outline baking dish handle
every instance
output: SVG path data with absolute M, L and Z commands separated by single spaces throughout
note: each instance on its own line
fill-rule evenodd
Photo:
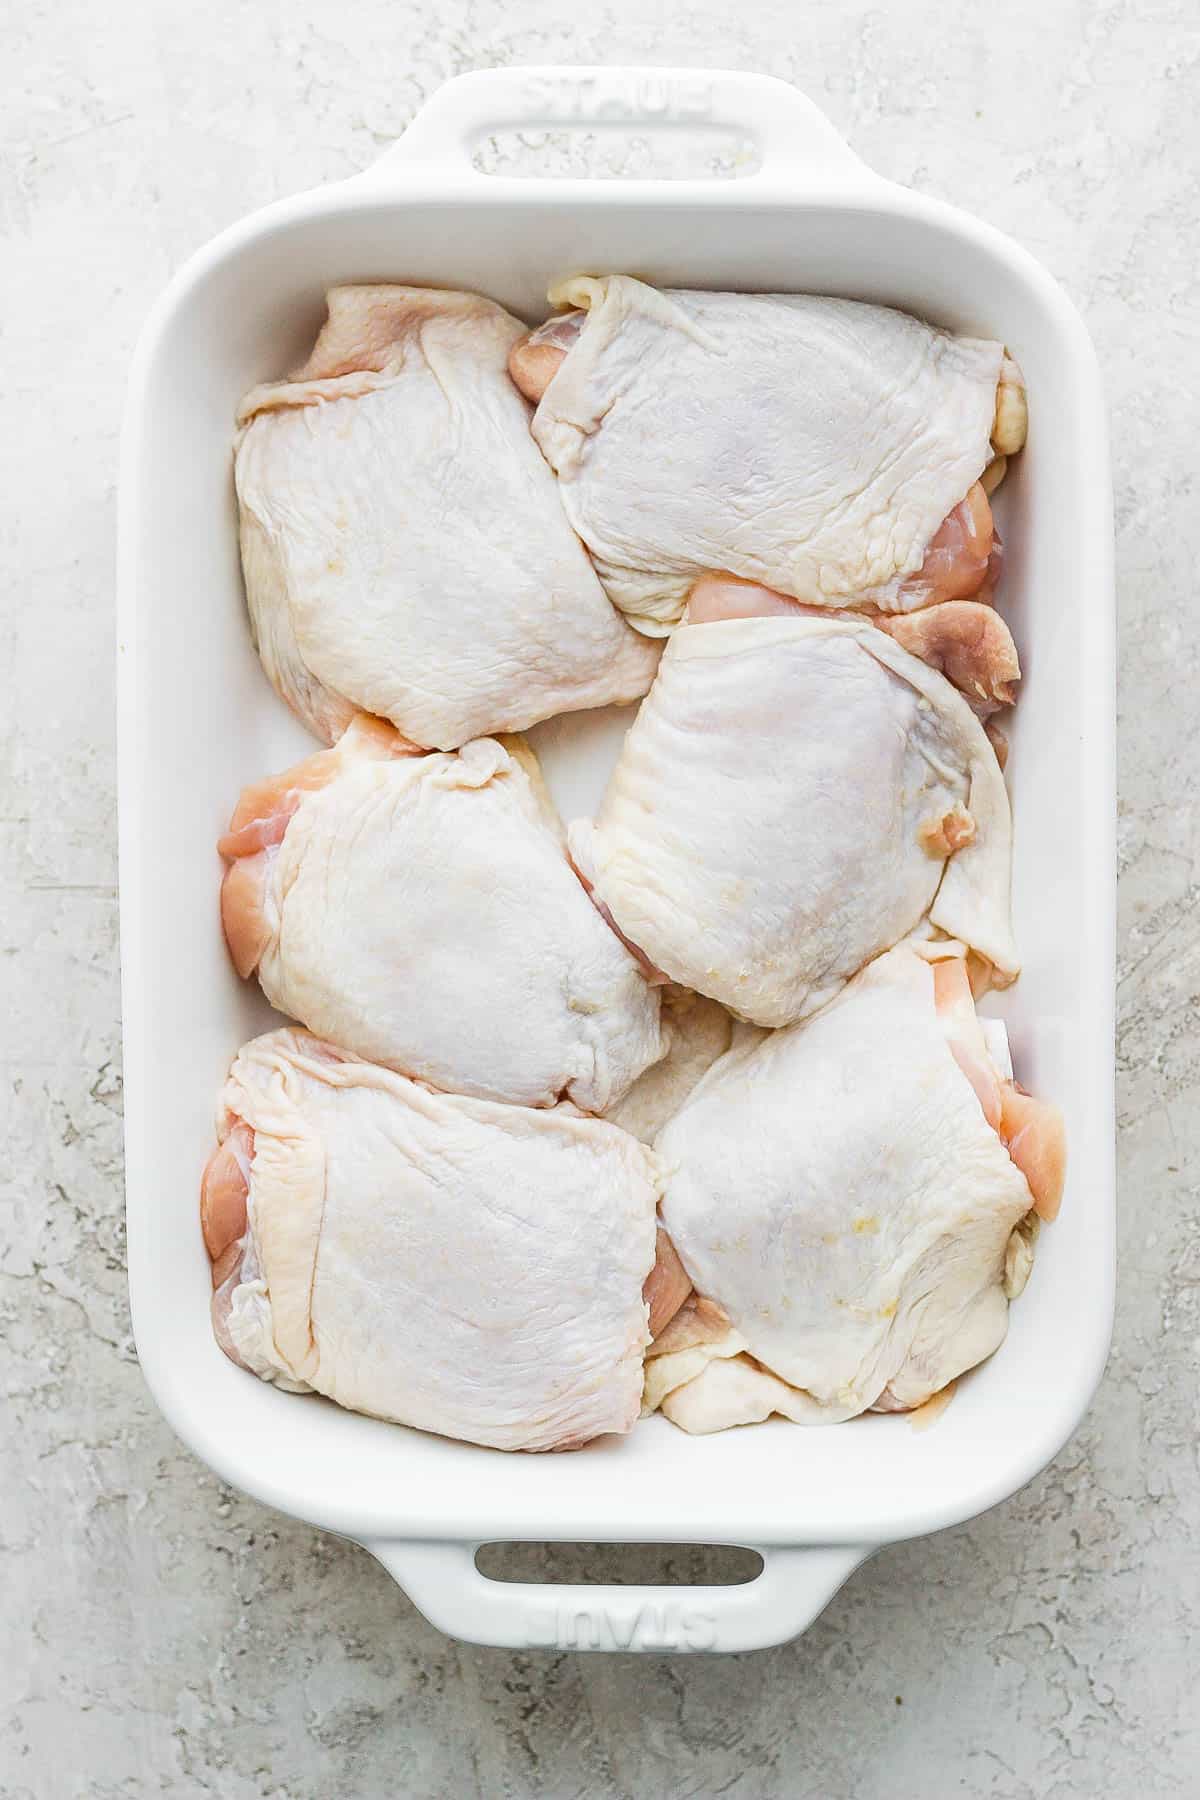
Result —
M 423 105 L 397 142 L 357 179 L 373 183 L 417 169 L 453 184 L 485 184 L 506 179 L 478 172 L 471 159 L 481 139 L 500 129 L 536 130 L 635 128 L 640 132 L 719 128 L 740 130 L 757 142 L 760 168 L 738 180 L 707 179 L 700 182 L 604 181 L 605 192 L 627 188 L 703 186 L 708 192 L 767 185 L 858 185 L 879 180 L 857 157 L 818 107 L 790 83 L 757 73 L 695 69 L 551 67 L 482 70 L 460 76 L 440 87 Z M 536 185 L 536 179 L 520 178 L 522 186 Z
M 740 1652 L 787 1642 L 807 1629 L 851 1574 L 872 1552 L 873 1546 L 759 1548 L 763 1571 L 749 1583 L 724 1586 L 605 1586 L 504 1582 L 484 1576 L 475 1565 L 479 1544 L 431 1541 L 374 1542 L 367 1546 L 430 1621 L 449 1636 L 470 1642 L 507 1648 L 657 1652 Z

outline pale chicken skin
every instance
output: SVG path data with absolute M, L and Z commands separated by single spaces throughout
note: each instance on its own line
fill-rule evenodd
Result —
M 514 346 L 508 364 L 515 383 L 537 405 L 532 433 L 558 477 L 564 505 L 613 600 L 643 632 L 664 635 L 681 619 L 693 582 L 708 571 L 727 571 L 813 605 L 901 612 L 990 590 L 997 572 L 996 541 L 984 479 L 1025 441 L 1025 401 L 1020 372 L 999 343 L 950 335 L 896 310 L 817 296 L 659 291 L 629 276 L 577 277 L 550 290 L 550 303 L 572 309 Z
M 675 1266 L 659 1271 L 656 1166 L 652 1154 L 621 1129 L 564 1105 L 540 1112 L 438 1093 L 289 1028 L 252 1041 L 238 1053 L 220 1100 L 219 1138 L 201 1187 L 201 1223 L 213 1270 L 213 1331 L 227 1356 L 262 1379 L 296 1391 L 315 1391 L 353 1410 L 501 1450 L 564 1450 L 631 1427 L 639 1411 L 644 1350 L 650 1340 L 651 1284 L 664 1317 L 681 1304 L 687 1279 Z
M 1019 969 L 1010 920 L 1011 820 L 1003 776 L 982 727 L 954 686 L 870 624 L 802 616 L 745 618 L 681 627 L 669 641 L 656 682 L 629 731 L 596 819 L 574 821 L 568 834 L 575 863 L 626 938 L 672 980 L 708 995 L 751 1023 L 778 1028 L 819 1009 L 871 958 L 913 933 L 949 935 L 966 943 L 997 986 L 1012 980 Z
M 762 1030 L 736 1018 L 719 1003 L 672 983 L 661 987 L 662 1025 L 665 1055 L 647 1069 L 606 1115 L 645 1143 L 652 1144 L 666 1124 L 677 1113 L 711 1065 L 735 1046 L 761 1039 Z
M 246 594 L 256 646 L 271 684 L 319 737 L 332 744 L 357 709 L 378 714 L 420 746 L 450 749 L 490 732 L 517 730 L 558 713 L 634 699 L 644 692 L 653 674 L 655 651 L 611 606 L 561 506 L 554 479 L 529 436 L 529 409 L 506 376 L 506 359 L 523 327 L 494 302 L 472 294 L 397 286 L 353 286 L 330 290 L 327 320 L 307 361 L 288 381 L 257 386 L 241 404 L 235 466 Z
M 235 964 L 244 977 L 255 972 L 271 1005 L 349 1050 L 449 1091 L 530 1106 L 550 1106 L 564 1097 L 593 1113 L 611 1107 L 664 1051 L 658 994 L 590 903 L 567 858 L 562 830 L 531 750 L 518 738 L 474 740 L 457 753 L 417 754 L 384 723 L 359 717 L 331 750 L 246 791 L 219 846 L 229 863 L 222 891 L 222 920 Z
M 997 713 L 1014 703 L 1022 669 L 995 599 L 1005 559 L 990 500 L 1029 429 L 1023 375 L 1000 343 L 955 336 L 893 309 L 825 297 L 665 291 L 621 275 L 573 278 L 550 291 L 559 313 L 531 333 L 494 302 L 470 293 L 382 284 L 335 287 L 310 357 L 289 379 L 254 388 L 239 408 L 235 463 L 243 569 L 254 643 L 273 687 L 329 749 L 245 789 L 222 839 L 221 920 L 235 967 L 297 1024 L 244 1045 L 225 1084 L 199 1202 L 217 1344 L 234 1363 L 270 1383 L 380 1418 L 504 1451 L 572 1450 L 655 1411 L 694 1434 L 780 1417 L 810 1425 L 944 1404 L 959 1376 L 995 1351 L 1064 1191 L 1063 1118 L 1016 1083 L 1003 1025 L 977 1016 L 974 996 L 1019 974 L 1010 916 L 1011 823 Z M 522 730 L 544 718 L 644 697 L 596 816 L 563 827 Z
M 869 1410 L 916 1409 L 996 1349 L 1006 1333 L 1009 1304 L 1029 1274 L 1033 1222 L 1058 1212 L 1065 1162 L 1061 1116 L 1015 1087 L 989 1048 L 997 1036 L 976 1018 L 962 959 L 933 965 L 907 945 L 878 959 L 817 1017 L 726 1056 L 713 1067 L 657 1142 L 664 1186 L 661 1218 L 696 1289 L 654 1346 L 647 1364 L 645 1402 L 690 1432 L 705 1432 L 780 1415 L 806 1425 L 836 1422 Z
M 986 719 L 998 709 L 1014 705 L 1021 666 L 1008 626 L 990 604 L 975 600 L 947 600 L 910 614 L 892 615 L 814 608 L 757 584 L 724 574 L 702 576 L 691 590 L 684 621 L 689 624 L 713 623 L 732 618 L 816 616 L 857 621 L 866 618 L 918 659 L 945 675 L 967 700 L 978 717 Z

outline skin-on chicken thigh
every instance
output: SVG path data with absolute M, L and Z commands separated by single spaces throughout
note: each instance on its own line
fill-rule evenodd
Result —
M 665 634 L 678 622 L 697 577 L 722 570 L 819 607 L 872 606 L 890 614 L 970 596 L 994 584 L 996 545 L 983 476 L 993 488 L 1007 456 L 1025 441 L 1025 399 L 1020 373 L 999 343 L 952 336 L 899 311 L 853 301 L 810 296 L 658 291 L 628 276 L 576 277 L 550 291 L 551 303 L 573 309 L 515 345 L 508 363 L 515 382 L 537 406 L 532 431 L 559 480 L 564 505 L 612 598 L 644 632 Z
M 1019 969 L 1010 926 L 1011 818 L 1003 777 L 980 723 L 950 683 L 870 624 L 802 616 L 746 618 L 679 628 L 670 639 L 653 688 L 627 736 L 596 819 L 571 824 L 571 853 L 596 902 L 651 965 L 756 1024 L 779 1027 L 815 1011 L 872 958 L 915 931 L 944 934 L 966 943 L 997 986 L 1009 982 Z
M 326 322 L 307 362 L 289 381 L 256 387 L 240 406 L 236 467 L 244 576 L 252 627 L 264 669 L 279 693 L 323 740 L 333 742 L 358 708 L 382 716 L 419 745 L 448 749 L 490 732 L 520 729 L 558 713 L 634 699 L 645 691 L 654 672 L 654 649 L 615 613 L 563 511 L 554 479 L 529 436 L 529 410 L 506 376 L 506 358 L 523 327 L 495 303 L 472 294 L 394 286 L 333 288 Z
M 204 1171 L 200 1218 L 213 1269 L 213 1323 L 218 1342 L 233 1361 L 282 1388 L 321 1393 L 348 1408 L 505 1451 L 570 1449 L 602 1433 L 628 1431 L 638 1414 L 651 1308 L 643 1287 L 688 1284 L 656 1264 L 656 1169 L 652 1153 L 617 1127 L 563 1105 L 543 1112 L 439 1093 L 287 1028 L 252 1041 L 238 1054 L 221 1098 L 219 1146 Z
M 696 1290 L 660 1337 L 648 1362 L 645 1400 L 689 1431 L 706 1432 L 779 1414 L 801 1423 L 836 1422 L 864 1412 L 914 1409 L 995 1350 L 1006 1333 L 1009 1300 L 1022 1288 L 1031 1261 L 1030 1223 L 1057 1213 L 1066 1159 L 1060 1115 L 1017 1088 L 1008 1076 L 1002 1028 L 977 1019 L 961 957 L 932 965 L 907 945 L 878 959 L 818 1016 L 728 1055 L 715 1065 L 657 1142 L 664 1185 L 662 1217 Z
M 456 753 L 415 754 L 385 723 L 359 716 L 333 749 L 246 791 L 218 848 L 230 860 L 222 891 L 222 919 L 234 961 L 243 977 L 255 972 L 272 1005 L 351 1051 L 452 1092 L 531 1106 L 550 1106 L 564 1096 L 591 1113 L 607 1109 L 663 1051 L 658 994 L 590 903 L 566 856 L 562 829 L 532 753 L 522 739 L 475 740 Z

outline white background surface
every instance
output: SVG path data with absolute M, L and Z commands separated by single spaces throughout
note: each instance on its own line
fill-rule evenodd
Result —
M 0 316 L 0 465 L 4 681 L 0 930 L 5 1161 L 0 1246 L 0 1370 L 3 1429 L 0 1792 L 7 1796 L 117 1796 L 678 1795 L 854 1797 L 1172 1795 L 1200 1791 L 1193 1641 L 1200 1603 L 1195 1546 L 1200 1275 L 1197 795 L 1195 414 L 1198 364 L 1195 271 L 1200 32 L 1183 1 L 1021 4 L 970 14 L 918 4 L 655 8 L 640 0 L 594 9 L 462 0 L 420 10 L 400 0 L 81 4 L 33 2 L 0 24 L 4 304 Z M 365 1554 L 269 1514 L 222 1488 L 172 1440 L 147 1398 L 130 1345 L 124 1293 L 112 741 L 112 530 L 119 412 L 129 352 L 149 302 L 187 252 L 254 205 L 367 164 L 443 78 L 473 67 L 547 61 L 687 62 L 763 69 L 804 86 L 879 171 L 977 211 L 1023 240 L 1066 283 L 1090 322 L 1106 372 L 1113 419 L 1122 625 L 1121 1290 L 1115 1355 L 1093 1414 L 1053 1467 L 1024 1494 L 964 1529 L 881 1553 L 797 1645 L 727 1662 L 472 1651 L 441 1639 Z M 569 154 L 586 167 L 612 162 L 586 146 Z

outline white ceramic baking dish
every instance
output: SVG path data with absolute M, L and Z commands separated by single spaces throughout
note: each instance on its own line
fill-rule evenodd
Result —
M 1061 289 L 1026 252 L 988 226 L 872 175 L 803 95 L 768 77 L 692 71 L 525 69 L 468 75 L 439 90 L 395 147 L 363 176 L 274 205 L 226 232 L 187 263 L 154 309 L 136 353 L 123 450 L 119 568 L 121 871 L 129 1266 L 137 1346 L 147 1380 L 173 1429 L 224 1478 L 269 1504 L 367 1545 L 437 1625 L 489 1644 L 741 1650 L 781 1641 L 804 1629 L 856 1565 L 880 1544 L 963 1521 L 1020 1488 L 1060 1449 L 1081 1418 L 1101 1372 L 1110 1333 L 1113 1286 L 1114 703 L 1110 487 L 1101 385 L 1085 328 Z M 283 373 L 308 348 L 332 282 L 388 279 L 480 289 L 531 320 L 544 316 L 547 283 L 574 271 L 634 271 L 659 284 L 827 292 L 896 304 L 955 329 L 1002 338 L 1021 361 L 1031 393 L 1030 442 L 997 499 L 1009 559 L 1002 599 L 1026 668 L 1009 767 L 1016 817 L 1015 920 L 1026 972 L 994 1006 L 1008 1021 L 1019 1074 L 1066 1109 L 1071 1152 L 1069 1189 L 1001 1351 L 965 1382 L 934 1430 L 879 1416 L 820 1430 L 779 1423 L 693 1440 L 659 1419 L 574 1455 L 506 1457 L 283 1395 L 237 1370 L 216 1349 L 208 1324 L 209 1275 L 197 1221 L 197 1178 L 212 1141 L 214 1097 L 235 1048 L 272 1019 L 255 992 L 234 979 L 219 935 L 215 841 L 241 785 L 312 749 L 263 679 L 248 637 L 237 558 L 230 448 L 235 402 L 254 381 Z M 477 172 L 471 152 L 491 130 L 568 124 L 641 131 L 717 125 L 757 139 L 761 167 L 742 180 L 585 182 L 496 178 Z M 496 1583 L 476 1570 L 476 1546 L 496 1539 L 709 1542 L 758 1547 L 766 1561 L 755 1582 L 730 1588 L 563 1587 Z M 595 716 L 537 733 L 557 792 L 571 811 L 595 800 L 612 757 L 616 726 Z

